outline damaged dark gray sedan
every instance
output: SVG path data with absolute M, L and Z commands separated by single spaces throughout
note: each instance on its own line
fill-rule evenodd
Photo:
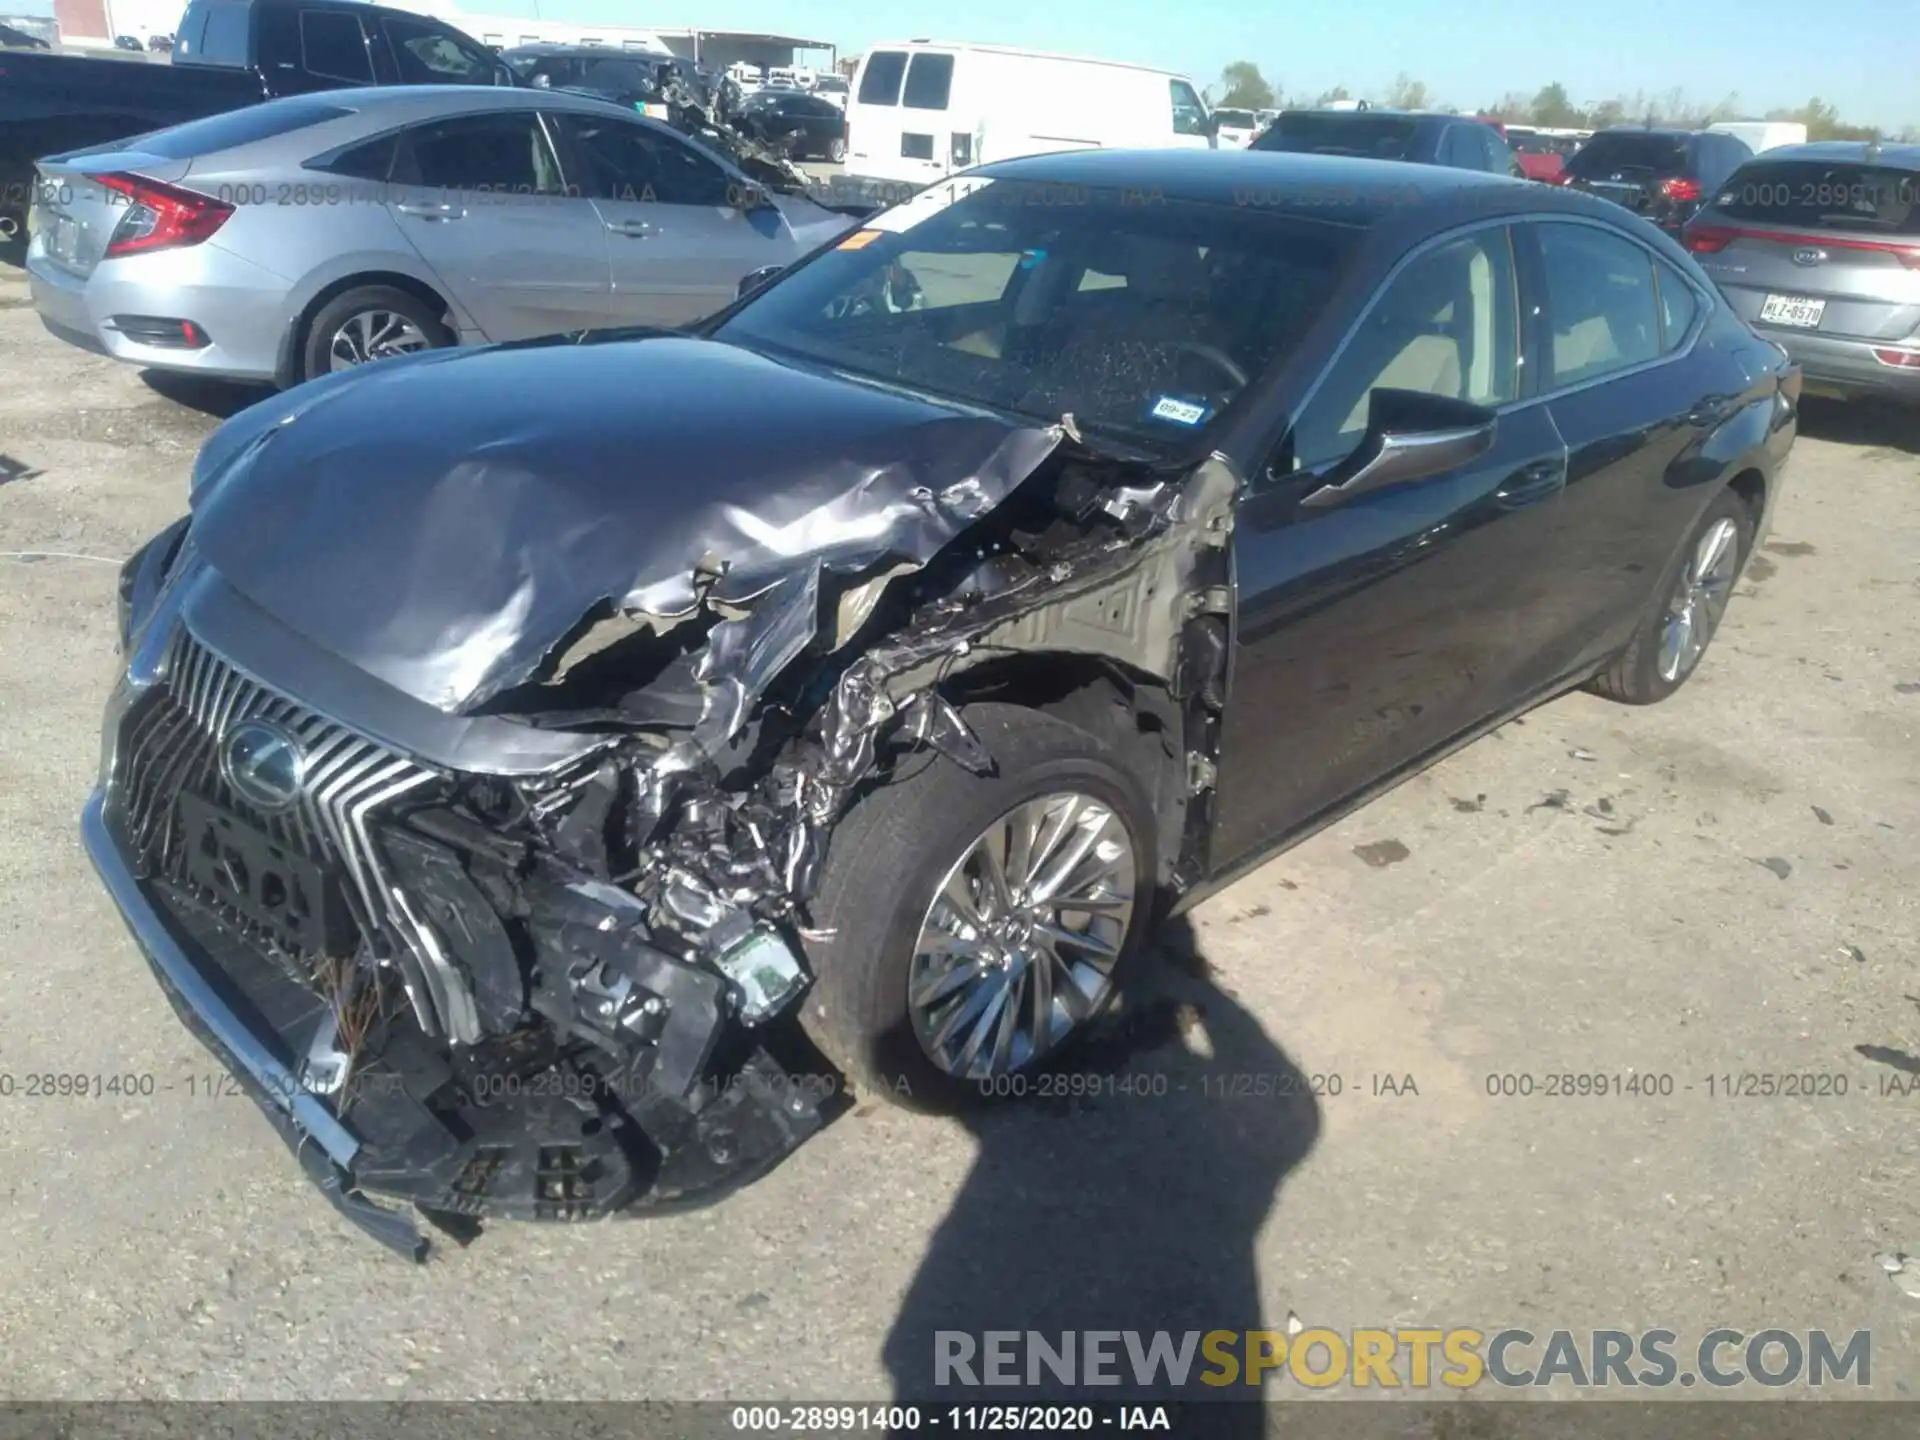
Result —
M 88 849 L 176 1008 L 254 1094 L 336 1205 L 401 1251 L 423 1253 L 413 1216 L 583 1218 L 710 1196 L 774 1163 L 821 1124 L 823 1092 L 793 1023 L 854 1083 L 918 1105 L 955 1105 L 1053 1062 L 1114 994 L 1151 923 L 1523 709 L 1580 684 L 1632 704 L 1664 699 L 1693 673 L 1769 513 L 1796 424 L 1799 372 L 1736 319 L 1672 240 L 1602 201 L 1465 172 L 1308 156 L 1098 152 L 1006 162 L 940 184 L 807 259 L 691 333 L 615 331 L 408 358 L 311 382 L 229 420 L 199 456 L 188 516 L 137 554 L 121 581 L 127 669 L 107 713 L 100 784 L 83 819 Z

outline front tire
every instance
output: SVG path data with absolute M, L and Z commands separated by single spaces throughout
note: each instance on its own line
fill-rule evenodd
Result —
M 1110 1001 L 1135 954 L 1150 913 L 1155 862 L 1152 810 L 1138 783 L 1094 736 L 1060 720 L 1005 704 L 978 704 L 962 712 L 996 762 L 994 774 L 979 777 L 944 758 L 916 751 L 901 760 L 902 775 L 859 799 L 833 833 L 812 914 L 827 938 L 808 942 L 815 982 L 801 1015 L 807 1033 L 855 1086 L 914 1109 L 946 1111 L 1020 1088 L 1016 1079 L 1060 1055 Z
M 302 349 L 302 369 L 296 379 L 303 380 L 393 356 L 452 345 L 455 337 L 443 322 L 439 310 L 413 294 L 387 285 L 366 285 L 347 290 L 326 303 L 312 316 Z
M 844 164 L 847 153 L 847 147 L 844 139 L 837 138 L 830 142 L 827 153 L 827 157 L 833 164 Z
M 1696 670 L 1718 627 L 1753 542 L 1753 516 L 1743 498 L 1725 489 L 1708 507 L 1670 568 L 1632 640 L 1610 666 L 1586 686 L 1592 692 L 1621 703 L 1640 705 L 1657 703 L 1675 693 Z

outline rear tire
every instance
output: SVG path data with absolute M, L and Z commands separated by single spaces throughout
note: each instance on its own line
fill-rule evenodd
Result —
M 847 153 L 847 147 L 844 139 L 836 139 L 829 143 L 827 157 L 831 163 L 844 164 Z
M 901 776 L 859 798 L 833 833 L 813 905 L 814 922 L 829 938 L 807 942 L 815 980 L 800 1017 L 811 1039 L 856 1087 L 915 1110 L 950 1111 L 1025 1088 L 1018 1080 L 1061 1055 L 1114 996 L 1137 952 L 1152 906 L 1155 863 L 1152 808 L 1138 783 L 1091 734 L 1057 719 L 1009 704 L 976 704 L 962 713 L 996 763 L 993 775 L 979 776 L 929 752 L 913 752 L 900 760 Z M 1008 818 L 1044 815 L 1061 817 L 1050 857 L 1064 857 L 1089 834 L 1097 838 L 1051 893 L 1084 897 L 1102 913 L 1075 910 L 1067 903 L 996 906 L 978 847 Z M 1010 891 L 1046 892 L 1050 865 L 1024 866 L 1003 850 Z M 934 1057 L 937 1030 L 952 1020 L 945 1065 Z M 1084 935 L 1101 949 L 1053 939 L 1064 931 Z M 970 1060 L 962 1052 L 975 1033 L 983 1037 Z M 961 922 L 977 903 L 979 928 Z M 1042 911 L 1052 917 L 1039 932 L 1032 917 Z M 1023 870 L 1040 883 L 1021 885 Z
M 313 315 L 306 330 L 296 382 L 395 355 L 452 345 L 456 338 L 443 322 L 441 309 L 400 288 L 377 284 L 352 288 L 332 298 Z M 353 351 L 359 351 L 359 360 L 348 358 Z
M 1617 702 L 1636 705 L 1656 704 L 1676 692 L 1696 670 L 1721 621 L 1732 590 L 1743 568 L 1753 541 L 1753 517 L 1745 501 L 1732 490 L 1723 490 L 1707 509 L 1669 567 L 1630 643 L 1599 676 L 1587 683 L 1586 690 Z

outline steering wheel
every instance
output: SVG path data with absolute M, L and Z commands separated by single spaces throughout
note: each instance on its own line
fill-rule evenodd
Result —
M 1230 381 L 1231 387 L 1235 390 L 1244 389 L 1250 382 L 1248 375 L 1240 365 L 1220 347 L 1208 343 L 1191 341 L 1179 341 L 1173 346 L 1177 353 L 1192 355 L 1209 364 Z

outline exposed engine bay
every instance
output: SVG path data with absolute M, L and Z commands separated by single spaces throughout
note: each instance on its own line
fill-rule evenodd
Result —
M 787 1024 L 809 987 L 815 877 L 850 804 L 904 767 L 947 763 L 988 774 L 996 761 L 962 716 L 973 697 L 1052 707 L 1108 736 L 1158 800 L 1162 891 L 1176 895 L 1203 871 L 1227 654 L 1234 471 L 1217 457 L 1180 471 L 1105 452 L 1079 439 L 1071 417 L 1043 428 L 876 395 L 816 411 L 817 453 L 704 447 L 700 463 L 737 483 L 659 488 L 648 505 L 610 506 L 597 455 L 572 453 L 523 472 L 509 443 L 477 449 L 450 421 L 445 463 L 406 453 L 416 483 L 369 472 L 335 436 L 360 430 L 355 404 L 410 406 L 448 360 L 431 355 L 365 384 L 320 382 L 282 396 L 208 444 L 196 473 L 193 515 L 128 564 L 122 620 L 135 663 L 109 718 L 108 812 L 148 889 L 292 1052 L 301 1099 L 319 1097 L 352 1139 L 317 1158 L 307 1133 L 265 1107 L 342 1210 L 398 1250 L 425 1253 L 411 1222 L 369 1196 L 404 1199 L 455 1233 L 479 1216 L 580 1219 L 707 1198 L 773 1165 L 823 1123 L 837 1088 Z M 466 735 L 506 736 L 517 757 L 470 764 L 342 710 L 369 683 Z M 347 689 L 279 678 L 231 646 L 226 612 L 274 617 L 274 664 L 306 647 L 353 668 Z M 704 367 L 748 364 L 729 346 L 665 337 L 625 347 L 671 384 L 707 385 Z M 750 388 L 769 417 L 836 382 L 768 367 Z M 476 535 L 526 535 L 538 493 L 539 530 L 497 567 L 472 564 Z M 460 362 L 480 394 L 507 347 Z M 261 543 L 264 535 L 300 537 L 298 551 Z

